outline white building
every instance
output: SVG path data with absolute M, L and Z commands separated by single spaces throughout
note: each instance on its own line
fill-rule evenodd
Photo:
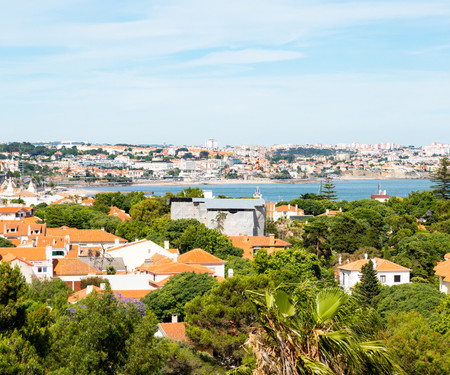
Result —
M 385 259 L 375 258 L 372 261 L 377 272 L 377 276 L 381 284 L 388 286 L 410 283 L 410 269 L 399 265 Z M 339 286 L 344 289 L 347 290 L 354 287 L 360 280 L 361 276 L 361 270 L 362 266 L 368 263 L 370 259 L 359 260 L 338 266 L 339 272 Z
M 450 253 L 449 253 L 444 256 L 445 261 L 438 263 L 436 267 L 434 268 L 435 272 L 436 275 L 439 276 L 439 287 L 440 291 L 447 294 L 450 290 Z
M 178 254 L 169 250 L 167 245 L 166 249 L 149 240 L 141 240 L 138 241 L 109 249 L 106 251 L 114 258 L 118 257 L 122 258 L 127 268 L 127 271 L 132 272 L 143 264 L 145 260 L 151 258 L 157 254 L 164 256 L 173 260 L 176 260 Z

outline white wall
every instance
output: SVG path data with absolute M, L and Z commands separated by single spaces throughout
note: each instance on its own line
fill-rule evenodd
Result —
M 152 258 L 155 254 L 159 254 L 175 260 L 177 258 L 177 254 L 174 254 L 166 250 L 160 246 L 149 240 L 144 241 L 138 241 L 119 248 L 117 250 L 109 249 L 108 252 L 112 257 L 122 257 L 127 268 L 127 270 L 131 272 L 142 265 L 146 259 Z
M 396 285 L 404 284 L 410 282 L 410 271 L 397 271 L 391 272 L 381 271 L 377 271 L 377 277 L 383 285 L 391 286 Z M 361 273 L 358 271 L 350 271 L 341 269 L 339 276 L 339 285 L 346 290 L 352 287 L 360 281 Z M 394 276 L 400 276 L 400 282 L 394 282 Z M 380 280 L 383 280 L 382 276 L 385 277 L 384 282 Z

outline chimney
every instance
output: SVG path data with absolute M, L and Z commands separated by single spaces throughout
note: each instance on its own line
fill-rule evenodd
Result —
M 343 263 L 342 262 L 342 257 L 343 256 L 339 255 L 339 264 Z
M 102 229 L 100 230 L 105 231 L 105 228 L 103 227 L 100 228 Z
M 52 246 L 46 246 L 45 252 L 46 256 L 46 259 L 49 260 L 53 258 Z
M 269 234 L 269 246 L 274 246 L 275 242 L 274 234 Z
M 326 209 L 326 216 L 330 215 L 329 214 L 329 209 Z
M 229 270 L 228 268 L 228 276 L 229 278 L 234 276 L 234 270 L 230 268 Z
M 292 205 L 288 204 L 288 210 L 290 210 L 291 206 Z
M 364 255 L 366 261 L 368 258 L 368 254 L 366 253 Z
M 171 322 L 173 323 L 177 323 L 178 321 L 178 315 L 176 314 L 172 314 L 171 318 Z
M 106 286 L 106 283 L 101 283 L 100 285 L 100 289 L 103 290 L 105 290 Z
M 167 250 L 170 248 L 170 244 L 168 240 L 165 240 L 164 243 L 164 249 Z
M 114 243 L 115 246 L 119 246 L 119 238 L 115 238 Z
M 86 288 L 86 295 L 88 295 L 92 293 L 93 289 L 93 285 L 88 285 Z
M 341 208 L 340 206 L 339 211 L 342 212 L 342 207 Z
M 28 225 L 28 229 L 27 234 L 29 237 L 31 234 L 31 227 L 32 226 Z
M 247 234 L 244 234 L 244 242 L 249 242 L 249 238 Z
M 295 208 L 296 213 L 298 210 L 298 205 L 296 203 Z

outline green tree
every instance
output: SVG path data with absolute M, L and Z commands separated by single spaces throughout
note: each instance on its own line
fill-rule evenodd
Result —
M 176 194 L 177 197 L 188 198 L 204 198 L 204 195 L 203 190 L 198 187 L 192 188 L 193 187 L 189 187 L 182 190 Z
M 401 312 L 406 312 L 417 311 L 427 318 L 435 319 L 436 309 L 444 298 L 444 294 L 438 291 L 436 287 L 430 284 L 424 283 L 410 283 L 408 284 L 395 285 L 390 287 L 383 287 L 381 292 L 377 299 L 377 310 L 381 317 L 385 319 L 391 314 L 397 315 Z
M 148 198 L 131 207 L 130 214 L 133 219 L 137 221 L 149 222 L 154 219 L 159 218 L 166 214 L 167 214 L 167 210 L 161 199 L 153 198 Z
M 2 237 L 0 237 L 0 247 L 16 247 L 13 243 L 6 239 Z
M 12 331 L 16 328 L 22 327 L 25 323 L 26 311 L 25 295 L 28 288 L 25 279 L 17 265 L 13 269 L 8 262 L 0 262 L 0 334 L 8 331 Z
M 441 260 L 446 253 L 450 252 L 450 235 L 442 233 L 417 233 L 412 236 L 402 239 L 397 245 L 398 254 L 395 258 L 395 262 L 401 265 L 412 269 L 412 277 L 418 276 L 426 279 L 434 276 L 434 272 L 433 269 L 438 261 Z
M 148 294 L 143 300 L 148 309 L 154 312 L 159 321 L 169 321 L 172 314 L 176 314 L 183 320 L 185 313 L 185 304 L 198 296 L 202 296 L 219 283 L 212 277 L 207 274 L 198 274 L 191 272 L 189 273 L 184 273 L 172 276 L 162 289 L 156 290 Z
M 337 199 L 336 188 L 336 187 L 332 179 L 333 178 L 327 177 L 324 183 L 322 184 L 321 189 L 321 194 L 320 194 L 323 198 L 331 201 L 335 201 Z
M 366 264 L 361 267 L 361 277 L 360 282 L 356 284 L 356 295 L 361 302 L 366 305 L 370 306 L 375 307 L 376 302 L 373 300 L 381 293 L 381 286 L 377 277 L 377 273 L 374 267 L 372 260 L 369 260 Z
M 253 267 L 258 274 L 265 274 L 277 284 L 284 283 L 297 283 L 308 280 L 320 280 L 327 277 L 327 273 L 321 268 L 317 256 L 308 252 L 303 249 L 294 247 L 284 250 L 277 250 L 271 255 L 267 254 L 267 251 L 263 249 L 258 251 L 253 262 Z
M 447 156 L 440 159 L 440 164 L 437 170 L 432 174 L 431 180 L 435 183 L 432 187 L 434 193 L 439 199 L 450 200 L 450 161 Z
M 233 247 L 230 239 L 226 236 L 213 229 L 209 229 L 205 225 L 202 224 L 198 225 L 192 225 L 187 228 L 179 239 L 174 244 L 179 248 L 181 253 L 183 253 L 196 248 L 200 248 L 222 259 L 223 259 L 230 255 L 242 256 L 242 249 L 238 249 Z
M 150 229 L 149 225 L 141 221 L 133 220 L 127 220 L 117 226 L 116 233 L 117 236 L 127 239 L 129 241 L 134 241 L 135 239 L 139 239 L 146 238 L 149 234 L 151 230 Z
M 256 324 L 252 324 L 252 332 L 247 343 L 256 357 L 256 372 L 262 374 L 389 374 L 396 373 L 396 367 L 382 342 L 374 340 L 374 329 L 377 325 L 376 314 L 364 308 L 353 298 L 336 288 L 327 288 L 305 298 L 292 302 L 287 294 L 281 289 L 273 291 L 268 290 L 264 293 L 253 293 L 253 300 L 258 312 Z
M 434 331 L 426 319 L 418 311 L 412 311 L 408 312 L 401 312 L 389 315 L 388 320 L 386 334 L 386 345 L 391 352 L 395 361 L 402 367 L 406 374 L 411 375 L 416 375 L 431 374 L 442 375 L 450 373 L 450 354 L 448 350 L 450 342 L 438 333 Z
M 214 357 L 224 366 L 229 368 L 240 365 L 246 354 L 243 345 L 247 339 L 250 328 L 256 317 L 255 309 L 244 292 L 248 290 L 262 290 L 270 284 L 270 280 L 261 274 L 257 276 L 236 276 L 223 282 L 202 297 L 196 297 L 185 306 L 186 312 L 186 334 L 194 344 L 199 345 L 206 349 L 212 349 Z
M 167 346 L 154 337 L 156 320 L 152 314 L 145 316 L 145 308 L 142 303 L 131 301 L 125 301 L 115 298 L 111 290 L 107 288 L 100 298 L 94 291 L 80 303 L 68 309 L 68 315 L 60 318 L 53 328 L 53 343 L 49 357 L 49 370 L 64 374 L 68 373 L 89 374 L 105 374 L 124 373 L 133 374 L 156 373 L 162 370 L 166 358 Z

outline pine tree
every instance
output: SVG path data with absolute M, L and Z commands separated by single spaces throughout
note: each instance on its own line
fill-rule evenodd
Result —
M 372 259 L 361 268 L 361 277 L 360 282 L 356 286 L 356 295 L 362 303 L 374 307 L 374 298 L 381 293 L 381 287 L 377 277 L 377 273 L 374 267 Z
M 433 192 L 436 196 L 438 198 L 446 200 L 450 200 L 450 161 L 447 156 L 440 159 L 440 165 L 436 171 L 432 175 L 431 179 L 435 184 L 431 187 L 434 189 Z
M 330 177 L 327 177 L 325 181 L 321 187 L 321 193 L 320 193 L 323 199 L 331 200 L 332 201 L 337 199 L 337 193 L 336 195 L 335 185 L 333 181 Z

